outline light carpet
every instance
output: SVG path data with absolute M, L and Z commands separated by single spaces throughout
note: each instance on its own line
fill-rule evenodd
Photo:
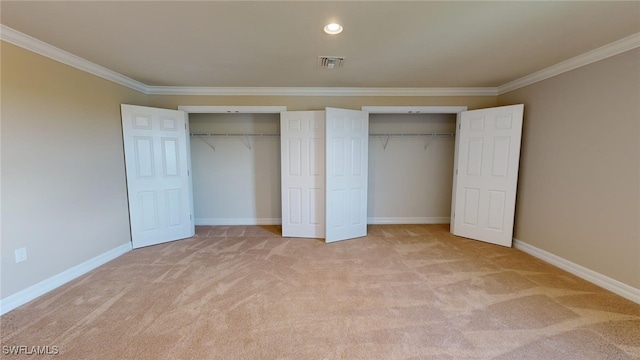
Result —
M 447 225 L 370 225 L 368 237 L 330 244 L 314 239 L 281 238 L 279 226 L 232 226 L 198 227 L 194 238 L 134 250 L 49 293 L 0 317 L 2 350 L 9 346 L 46 346 L 57 349 L 56 359 L 497 359 L 640 359 L 640 306 L 515 249 L 499 247 L 450 235 Z M 9 355 L 3 353 L 2 358 L 30 357 Z

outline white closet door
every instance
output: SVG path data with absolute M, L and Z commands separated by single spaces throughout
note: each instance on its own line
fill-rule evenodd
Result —
M 191 237 L 196 233 L 192 215 L 193 209 L 187 122 L 187 114 L 181 111 L 153 108 L 121 104 L 125 160 L 132 242 L 135 248 Z
M 451 232 L 456 235 L 510 247 L 512 243 L 516 192 L 518 173 L 523 114 L 523 104 L 462 112 L 458 116 L 453 190 Z
M 326 232 L 325 239 L 326 243 L 365 236 L 367 232 L 367 203 L 368 171 L 368 131 L 369 121 L 368 112 L 342 109 L 326 108 Z
M 282 195 L 282 235 L 289 237 L 324 238 L 325 232 L 325 111 L 286 111 L 281 113 L 281 173 Z

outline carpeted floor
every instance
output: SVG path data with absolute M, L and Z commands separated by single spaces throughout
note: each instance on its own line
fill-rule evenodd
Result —
M 135 250 L 1 317 L 2 358 L 18 358 L 7 354 L 7 346 L 48 346 L 57 359 L 407 359 L 640 359 L 640 306 L 519 251 L 451 236 L 446 225 L 372 225 L 366 238 L 328 244 L 312 239 L 281 238 L 278 226 L 198 227 L 194 238 Z

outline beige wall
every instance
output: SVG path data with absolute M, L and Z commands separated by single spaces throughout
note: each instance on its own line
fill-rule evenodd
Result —
M 621 282 L 640 290 L 640 51 L 636 49 L 499 96 L 499 105 L 525 103 L 525 116 L 516 215 L 515 238 Z
M 119 106 L 123 102 L 144 104 L 146 100 L 142 94 L 35 54 L 2 41 L 1 54 L 2 87 L 1 98 L 1 137 L 2 197 L 1 282 L 0 295 L 4 298 L 130 241 Z M 27 248 L 27 261 L 15 264 L 14 250 L 23 247 Z

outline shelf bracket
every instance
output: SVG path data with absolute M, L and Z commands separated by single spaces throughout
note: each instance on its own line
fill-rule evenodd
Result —
M 250 140 L 249 135 L 245 134 L 244 133 L 243 139 L 245 140 L 242 140 L 243 144 L 247 147 L 250 152 L 252 151 L 251 141 Z
M 383 141 L 383 150 L 386 150 L 388 144 L 390 139 L 390 135 L 387 134 Z
M 424 150 L 425 152 L 427 149 L 431 144 L 437 136 L 435 135 L 430 135 L 432 136 L 427 136 L 427 139 L 425 143 Z
M 203 136 L 198 136 L 198 138 L 202 141 L 212 149 L 214 150 L 212 151 L 216 151 L 216 148 L 211 144 L 207 141 L 205 140 Z

